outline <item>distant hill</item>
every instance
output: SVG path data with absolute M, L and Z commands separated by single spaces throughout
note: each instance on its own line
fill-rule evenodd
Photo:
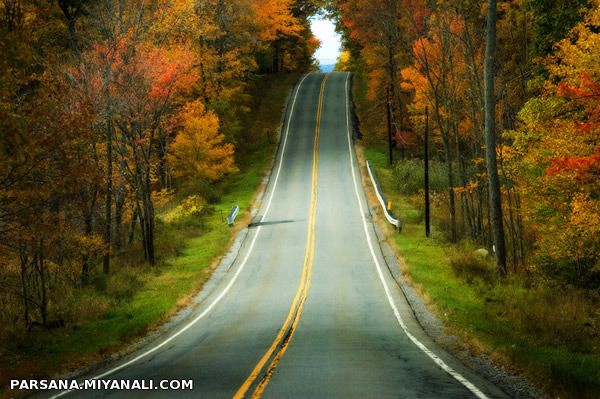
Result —
M 322 65 L 320 66 L 321 72 L 326 73 L 331 72 L 334 70 L 335 66 L 335 64 L 328 64 L 326 65 Z

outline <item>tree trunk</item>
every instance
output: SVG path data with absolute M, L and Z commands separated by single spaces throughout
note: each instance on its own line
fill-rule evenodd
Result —
M 121 139 L 117 147 L 119 154 L 119 169 L 121 176 L 120 182 L 116 189 L 115 196 L 115 208 L 114 245 L 117 250 L 121 249 L 123 245 L 123 228 L 122 224 L 123 218 L 123 214 L 126 200 L 125 183 L 126 179 L 125 175 L 127 166 L 126 165 L 125 159 L 127 152 L 126 146 L 127 138 L 125 131 L 121 131 Z
M 146 231 L 147 226 L 146 224 L 144 212 L 142 211 L 142 207 L 140 206 L 139 199 L 136 205 L 140 226 L 140 231 L 142 246 L 142 248 L 144 252 L 144 260 L 148 260 L 148 256 L 146 242 L 147 244 Z
M 517 215 L 517 224 L 519 231 L 518 240 L 519 238 L 519 247 L 521 263 L 523 266 L 526 262 L 526 252 L 524 240 L 524 230 L 522 216 L 520 196 L 518 192 L 515 192 L 516 211 Z
M 80 281 L 81 279 L 81 285 L 87 285 L 89 281 L 89 274 L 90 270 L 89 261 L 89 256 L 86 252 L 83 257 L 82 263 L 81 274 Z M 84 222 L 85 226 L 85 230 L 84 232 L 87 237 L 91 236 L 93 224 L 92 226 L 92 219 L 90 213 L 86 213 Z
M 489 195 L 492 236 L 495 248 L 496 272 L 501 275 L 506 275 L 506 253 L 502 209 L 502 200 L 499 177 L 497 167 L 496 144 L 495 117 L 495 107 L 494 72 L 496 41 L 496 14 L 497 0 L 488 0 L 487 30 L 484 71 L 485 91 L 485 126 L 486 162 L 489 184 Z
M 125 198 L 124 188 L 122 184 L 119 184 L 116 189 L 115 196 L 115 214 L 114 221 L 115 225 L 114 240 L 114 246 L 116 250 L 120 250 L 123 245 L 123 225 L 122 227 Z
M 43 325 L 47 327 L 47 318 L 48 296 L 46 282 L 45 264 L 44 253 L 44 243 L 43 239 L 40 240 L 39 259 L 39 268 L 41 287 L 41 305 L 40 307 Z
M 136 206 L 133 211 L 133 215 L 132 216 L 130 230 L 128 240 L 128 245 L 132 244 L 135 237 L 135 231 L 138 218 L 139 207 L 137 206 Z
M 148 169 L 143 196 L 143 209 L 145 216 L 144 218 L 145 222 L 145 252 L 147 255 L 147 260 L 151 265 L 155 265 L 154 237 L 154 208 L 151 196 L 151 185 L 149 175 L 150 171 Z
M 113 131 L 112 122 L 109 115 L 107 122 L 106 138 L 107 146 L 106 164 L 107 162 L 106 183 L 105 217 L 104 240 L 104 244 L 105 246 L 103 260 L 103 273 L 108 274 L 110 270 L 110 258 L 112 223 L 112 208 L 113 186 L 112 170 L 113 168 Z
M 72 51 L 75 53 L 78 58 L 81 58 L 81 53 L 78 45 L 77 34 L 76 25 L 76 21 L 74 18 L 70 18 L 67 22 L 69 32 Z
M 485 242 L 486 234 L 485 230 L 484 211 L 484 190 L 482 187 L 478 187 L 477 192 L 477 226 L 478 236 L 480 240 Z
M 456 211 L 456 203 L 454 187 L 454 182 L 453 159 L 449 139 L 446 134 L 443 138 L 443 142 L 446 154 L 446 160 L 448 180 L 449 209 L 450 215 L 450 228 L 451 242 L 457 242 Z
M 283 58 L 281 54 L 281 44 L 279 39 L 277 39 L 273 44 L 273 60 L 272 73 L 276 74 L 282 72 L 282 58 Z
M 82 196 L 82 202 L 85 201 L 88 192 L 91 197 L 89 206 L 84 212 L 84 233 L 86 237 L 91 237 L 93 233 L 93 221 L 96 208 L 98 191 L 98 187 L 95 183 L 90 191 L 89 187 L 85 187 Z M 81 278 L 81 284 L 85 285 L 89 282 L 90 262 L 90 256 L 86 253 L 83 257 L 82 261 Z
M 392 107 L 391 102 L 392 104 L 391 90 L 388 85 L 386 98 L 387 102 L 386 104 L 387 118 L 388 147 L 389 155 L 389 164 L 391 168 L 393 165 L 393 155 L 392 122 Z
M 460 194 L 461 208 L 460 228 L 461 228 L 460 236 L 464 237 L 467 222 L 470 217 L 470 211 L 467 199 L 467 195 L 466 191 L 468 184 L 467 174 L 466 169 L 464 156 L 460 142 L 459 131 L 456 121 L 452 121 L 452 125 L 454 133 L 454 142 L 456 154 L 457 165 L 460 178 L 460 183 L 462 187 L 462 190 Z M 452 113 L 455 115 L 458 113 Z
M 163 129 L 159 127 L 158 136 L 157 149 L 158 161 L 158 172 L 160 184 L 160 189 L 169 189 L 167 176 L 168 176 L 167 170 L 168 164 L 167 165 L 168 142 L 168 138 Z
M 429 117 L 428 106 L 425 109 L 425 122 L 424 145 L 424 180 L 425 222 L 425 234 L 428 239 L 431 236 L 430 229 L 430 189 L 429 166 Z
M 397 81 L 396 74 L 395 51 L 394 41 L 391 32 L 388 37 L 387 45 L 388 59 L 388 70 L 390 82 L 387 92 L 387 114 L 388 134 L 389 156 L 390 167 L 393 163 L 393 149 L 394 145 L 393 140 L 394 135 L 392 131 L 393 129 L 393 123 L 396 99 L 396 89 Z
M 456 242 L 457 238 L 456 223 L 456 205 L 454 187 L 454 182 L 453 159 L 450 142 L 449 131 L 448 127 L 444 123 L 441 116 L 439 102 L 436 94 L 434 107 L 435 115 L 435 119 L 440 131 L 444 148 L 448 180 L 448 191 L 450 219 L 450 234 L 452 242 Z
M 512 257 L 511 261 L 512 265 L 512 270 L 514 274 L 517 270 L 517 266 L 519 262 L 517 250 L 518 232 L 516 226 L 514 215 L 514 209 L 512 197 L 512 190 L 508 190 L 506 198 L 507 198 L 508 214 L 508 221 L 510 236 L 510 249 Z
M 450 141 L 450 134 L 448 126 L 446 126 L 442 118 L 440 109 L 441 105 L 440 95 L 437 89 L 437 85 L 433 83 L 434 79 L 432 78 L 427 57 L 426 55 L 421 61 L 424 68 L 427 79 L 434 96 L 434 116 L 436 124 L 438 125 L 443 142 L 446 159 L 448 179 L 449 210 L 451 219 L 450 226 L 451 241 L 455 242 L 457 237 L 456 230 L 456 209 L 454 187 L 453 168 L 452 161 L 453 163 Z
M 69 2 L 59 0 L 58 3 L 62 11 L 65 18 L 67 27 L 69 32 L 70 42 L 71 49 L 78 59 L 82 58 L 81 52 L 78 43 L 77 30 L 76 25 L 77 19 L 80 14 L 82 5 L 80 5 L 71 9 Z
M 19 251 L 21 267 L 20 271 L 21 277 L 22 293 L 23 303 L 24 317 L 24 321 L 25 327 L 29 327 L 29 299 L 28 301 L 29 294 L 27 282 L 27 271 L 28 259 L 25 248 L 25 244 L 21 243 L 19 245 Z

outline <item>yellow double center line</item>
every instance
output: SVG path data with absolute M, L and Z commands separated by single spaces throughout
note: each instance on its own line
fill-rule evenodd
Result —
M 249 376 L 232 398 L 237 399 L 244 398 L 269 361 L 270 362 L 252 394 L 252 398 L 260 398 L 280 360 L 285 353 L 297 328 L 310 287 L 315 249 L 315 234 L 317 202 L 318 162 L 318 153 L 321 117 L 324 93 L 326 82 L 329 75 L 326 75 L 321 84 L 318 104 L 314 142 L 312 175 L 308 230 L 305 255 L 300 283 L 286 319 L 272 344 L 259 361 Z

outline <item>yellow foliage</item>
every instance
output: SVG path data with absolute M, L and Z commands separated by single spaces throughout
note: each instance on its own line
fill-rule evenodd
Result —
M 600 137 L 598 105 L 596 94 L 600 80 L 600 64 L 597 57 L 600 52 L 600 35 L 593 27 L 600 23 L 600 0 L 594 0 L 592 6 L 583 20 L 571 30 L 567 38 L 556 43 L 554 52 L 544 61 L 549 74 L 541 94 L 530 99 L 519 113 L 522 124 L 516 131 L 507 133 L 513 138 L 512 146 L 501 148 L 506 172 L 518 183 L 525 223 L 535 236 L 536 241 L 535 256 L 547 265 L 569 265 L 575 275 L 583 275 L 581 270 L 597 268 L 600 264 L 600 210 L 598 172 L 593 166 L 593 159 Z
M 174 191 L 171 189 L 162 189 L 159 191 L 154 191 L 152 194 L 152 198 L 155 205 L 156 206 L 160 208 L 161 207 L 167 204 L 171 199 L 173 195 Z
M 217 181 L 227 174 L 234 173 L 238 170 L 235 165 L 233 144 L 224 143 L 224 136 L 219 133 L 219 120 L 216 114 L 206 110 L 201 101 L 197 100 L 185 106 L 180 116 L 182 129 L 171 145 L 171 153 L 169 157 L 169 162 L 173 169 L 175 176 L 180 177 L 205 179 L 211 181 Z
M 571 208 L 570 223 L 577 232 L 578 236 L 584 239 L 583 245 L 583 249 L 589 251 L 596 251 L 600 249 L 600 202 L 590 199 L 588 195 L 579 193 L 575 195 L 571 203 Z M 594 255 L 590 253 L 589 255 Z
M 92 257 L 101 255 L 104 247 L 102 236 L 95 234 L 90 235 L 84 234 L 77 234 L 72 237 L 74 246 L 76 247 L 79 254 L 84 258 Z
M 337 61 L 336 68 L 337 70 L 342 71 L 350 71 L 350 67 L 351 55 L 349 51 L 345 50 L 340 53 L 340 54 Z
M 259 38 L 263 41 L 273 41 L 284 36 L 299 36 L 305 29 L 297 18 L 293 16 L 291 11 L 292 5 L 292 0 L 257 0 L 251 2 L 254 20 L 259 30 Z
M 197 195 L 187 197 L 179 206 L 169 212 L 163 217 L 164 221 L 169 222 L 176 221 L 187 217 L 194 216 L 199 216 L 205 207 L 207 202 L 201 197 Z
M 182 40 L 186 41 L 190 36 L 196 32 L 201 24 L 195 10 L 195 2 L 190 0 L 163 0 L 162 5 L 158 10 L 155 16 L 155 22 L 150 28 L 150 33 L 161 41 L 166 40 Z
M 594 80 L 600 79 L 600 62 L 598 62 L 598 54 L 600 54 L 600 33 L 591 27 L 600 26 L 600 0 L 593 0 L 591 6 L 589 13 L 585 16 L 585 21 L 576 25 L 570 33 L 569 37 L 557 43 L 555 53 L 546 60 L 545 65 L 552 76 L 559 78 L 564 82 L 574 85 L 580 84 L 580 72 L 585 71 L 590 74 Z

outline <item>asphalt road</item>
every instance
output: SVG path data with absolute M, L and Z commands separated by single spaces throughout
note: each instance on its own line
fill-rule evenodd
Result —
M 266 398 L 439 398 L 504 397 L 499 390 L 463 366 L 428 339 L 417 324 L 400 290 L 386 269 L 369 216 L 353 149 L 349 142 L 347 95 L 347 74 L 333 73 L 328 75 L 313 73 L 304 78 L 291 96 L 278 157 L 261 207 L 232 267 L 213 281 L 211 292 L 180 326 L 128 358 L 88 376 L 106 379 L 193 380 L 193 390 L 180 391 L 155 390 L 140 392 L 114 390 L 61 392 L 62 397 L 125 398 L 142 396 L 146 398 L 221 398 L 262 396 Z

